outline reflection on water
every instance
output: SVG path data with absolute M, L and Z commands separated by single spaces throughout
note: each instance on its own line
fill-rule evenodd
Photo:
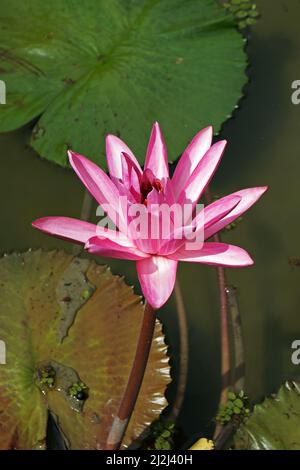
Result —
M 300 268 L 288 265 L 288 257 L 300 255 L 299 179 L 300 171 L 300 107 L 291 103 L 291 83 L 300 77 L 299 32 L 300 0 L 256 0 L 263 17 L 253 29 L 248 49 L 250 61 L 250 82 L 240 108 L 222 130 L 222 137 L 229 140 L 228 148 L 214 182 L 212 192 L 222 195 L 244 187 L 269 184 L 270 191 L 235 230 L 224 235 L 223 239 L 247 248 L 254 256 L 257 264 L 252 268 L 228 271 L 229 282 L 238 287 L 240 309 L 244 328 L 246 367 L 246 388 L 251 398 L 258 399 L 264 394 L 275 390 L 284 378 L 300 375 L 300 367 L 291 363 L 291 344 L 294 339 L 300 339 L 300 323 L 299 300 Z M 29 127 L 0 137 L 1 161 L 1 175 L 2 227 L 0 244 L 2 252 L 21 251 L 31 247 L 64 248 L 70 252 L 71 246 L 33 230 L 29 224 L 35 218 L 47 215 L 64 215 L 79 217 L 83 198 L 82 187 L 73 173 L 41 160 L 28 147 Z M 219 374 L 218 299 L 214 269 L 185 263 L 180 266 L 179 275 L 187 305 L 190 336 L 190 364 L 187 395 L 181 415 L 181 422 L 188 436 L 209 431 L 217 404 L 220 381 Z M 176 373 L 178 335 L 173 299 L 161 312 L 171 350 Z M 129 281 L 136 283 L 134 263 L 111 261 L 114 272 L 125 272 Z

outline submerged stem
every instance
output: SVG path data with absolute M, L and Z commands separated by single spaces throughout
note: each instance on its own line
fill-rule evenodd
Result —
M 225 404 L 227 400 L 227 394 L 230 378 L 230 352 L 229 329 L 228 309 L 226 291 L 226 282 L 225 269 L 220 266 L 216 268 L 217 274 L 219 293 L 220 315 L 220 329 L 221 351 L 221 374 L 222 386 L 219 405 Z M 205 201 L 207 204 L 211 204 L 212 198 L 208 187 L 205 192 Z M 218 232 L 213 237 L 214 242 L 221 243 L 221 238 Z M 215 432 L 215 435 L 219 433 L 221 427 L 217 425 Z
M 188 358 L 189 354 L 188 331 L 186 312 L 180 284 L 176 279 L 174 292 L 176 301 L 177 313 L 179 329 L 179 341 L 180 345 L 179 358 L 179 368 L 178 379 L 175 398 L 173 404 L 172 408 L 170 412 L 166 418 L 170 421 L 175 421 L 179 414 L 181 409 L 185 394 L 188 372 Z
M 114 420 L 105 445 L 105 450 L 115 450 L 119 449 L 134 408 L 142 383 L 147 364 L 155 327 L 156 313 L 150 304 L 146 302 L 144 311 L 144 315 L 136 350 L 135 356 L 124 394 L 121 401 L 120 407 Z
M 245 383 L 245 367 L 244 348 L 244 344 L 242 330 L 241 316 L 240 314 L 237 296 L 237 289 L 231 285 L 226 285 L 226 292 L 229 315 L 230 322 L 229 327 L 231 333 L 233 345 L 233 356 L 231 369 L 231 378 L 230 382 L 235 391 L 239 392 L 244 389 Z
M 221 365 L 222 387 L 220 402 L 220 404 L 225 404 L 227 400 L 227 393 L 230 380 L 230 354 L 229 331 L 229 324 L 227 303 L 226 290 L 226 285 L 225 270 L 221 267 L 217 267 L 217 274 L 219 289 L 220 315 L 220 322 L 221 344 Z M 217 240 L 220 240 L 219 236 Z

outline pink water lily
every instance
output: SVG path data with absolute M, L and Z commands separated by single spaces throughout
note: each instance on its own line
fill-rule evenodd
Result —
M 123 141 L 116 136 L 108 135 L 106 141 L 106 148 L 109 176 L 95 164 L 79 154 L 69 151 L 69 162 L 85 186 L 99 204 L 104 207 L 107 215 L 113 219 L 118 213 L 118 231 L 87 222 L 66 217 L 44 217 L 33 222 L 33 226 L 49 234 L 83 244 L 88 252 L 103 256 L 136 261 L 138 275 L 142 291 L 146 299 L 153 308 L 158 309 L 167 301 L 173 290 L 179 261 L 193 262 L 226 267 L 240 267 L 252 265 L 253 261 L 245 249 L 225 243 L 203 242 L 198 250 L 187 248 L 185 237 L 176 238 L 176 228 L 172 219 L 168 238 L 152 237 L 149 230 L 146 237 L 138 236 L 129 210 L 135 204 L 141 204 L 147 217 L 154 216 L 154 208 L 176 204 L 182 206 L 189 204 L 194 208 L 212 177 L 221 159 L 226 145 L 226 141 L 220 141 L 212 145 L 212 127 L 205 128 L 195 136 L 182 155 L 171 179 L 169 173 L 166 147 L 159 124 L 155 123 L 152 130 L 143 171 L 133 153 Z M 239 217 L 261 197 L 268 187 L 256 187 L 239 191 L 220 199 L 205 207 L 202 212 L 196 214 L 189 226 L 194 235 L 202 230 L 205 241 Z M 126 198 L 126 207 L 120 203 L 121 198 Z M 155 221 L 160 222 L 159 212 Z

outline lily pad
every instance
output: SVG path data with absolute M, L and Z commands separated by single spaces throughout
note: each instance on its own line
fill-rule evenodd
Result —
M 286 382 L 275 396 L 265 399 L 263 403 L 255 406 L 253 413 L 239 429 L 235 437 L 235 449 L 264 450 L 300 450 L 300 428 L 299 424 L 300 418 L 300 384 L 293 382 Z
M 136 296 L 120 277 L 113 275 L 108 268 L 89 260 L 74 257 L 63 252 L 44 252 L 40 250 L 6 256 L 0 260 L 0 339 L 6 343 L 6 364 L 0 365 L 0 449 L 45 449 L 47 419 L 49 410 L 54 417 L 69 449 L 102 449 L 125 388 L 132 363 L 142 318 L 143 310 L 140 297 Z M 161 325 L 157 322 L 150 358 L 140 395 L 123 443 L 124 448 L 137 438 L 146 427 L 157 418 L 166 405 L 165 390 L 170 380 L 168 360 Z M 62 337 L 62 325 L 68 325 L 67 334 Z M 65 303 L 70 304 L 70 313 L 63 307 Z M 67 315 L 68 321 L 61 322 Z
M 39 117 L 32 133 L 31 144 L 41 156 L 62 165 L 67 165 L 66 149 L 70 148 L 87 156 L 105 167 L 104 150 L 104 138 L 107 133 L 119 135 L 132 147 L 139 159 L 143 162 L 151 124 L 158 119 L 161 125 L 172 153 L 168 156 L 171 160 L 177 158 L 187 143 L 200 128 L 213 123 L 216 130 L 228 118 L 241 96 L 245 80 L 246 55 L 243 49 L 244 40 L 236 28 L 232 16 L 215 0 L 93 0 L 53 0 L 49 3 L 42 0 L 2 0 L 0 14 L 0 78 L 5 81 L 7 92 L 6 104 L 0 107 L 0 132 L 13 130 Z

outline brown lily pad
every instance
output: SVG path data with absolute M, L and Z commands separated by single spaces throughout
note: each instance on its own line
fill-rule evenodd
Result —
M 0 260 L 0 338 L 6 344 L 6 364 L 0 364 L 0 449 L 45 449 L 47 419 L 49 410 L 55 418 L 69 449 L 102 449 L 124 390 L 134 355 L 143 313 L 141 298 L 133 294 L 132 288 L 126 285 L 123 279 L 112 274 L 109 269 L 92 261 L 74 257 L 61 251 L 44 252 L 40 250 L 6 256 Z M 170 378 L 167 351 L 161 326 L 157 321 L 150 357 L 141 392 L 123 444 L 124 449 L 159 415 L 166 405 L 165 390 Z

